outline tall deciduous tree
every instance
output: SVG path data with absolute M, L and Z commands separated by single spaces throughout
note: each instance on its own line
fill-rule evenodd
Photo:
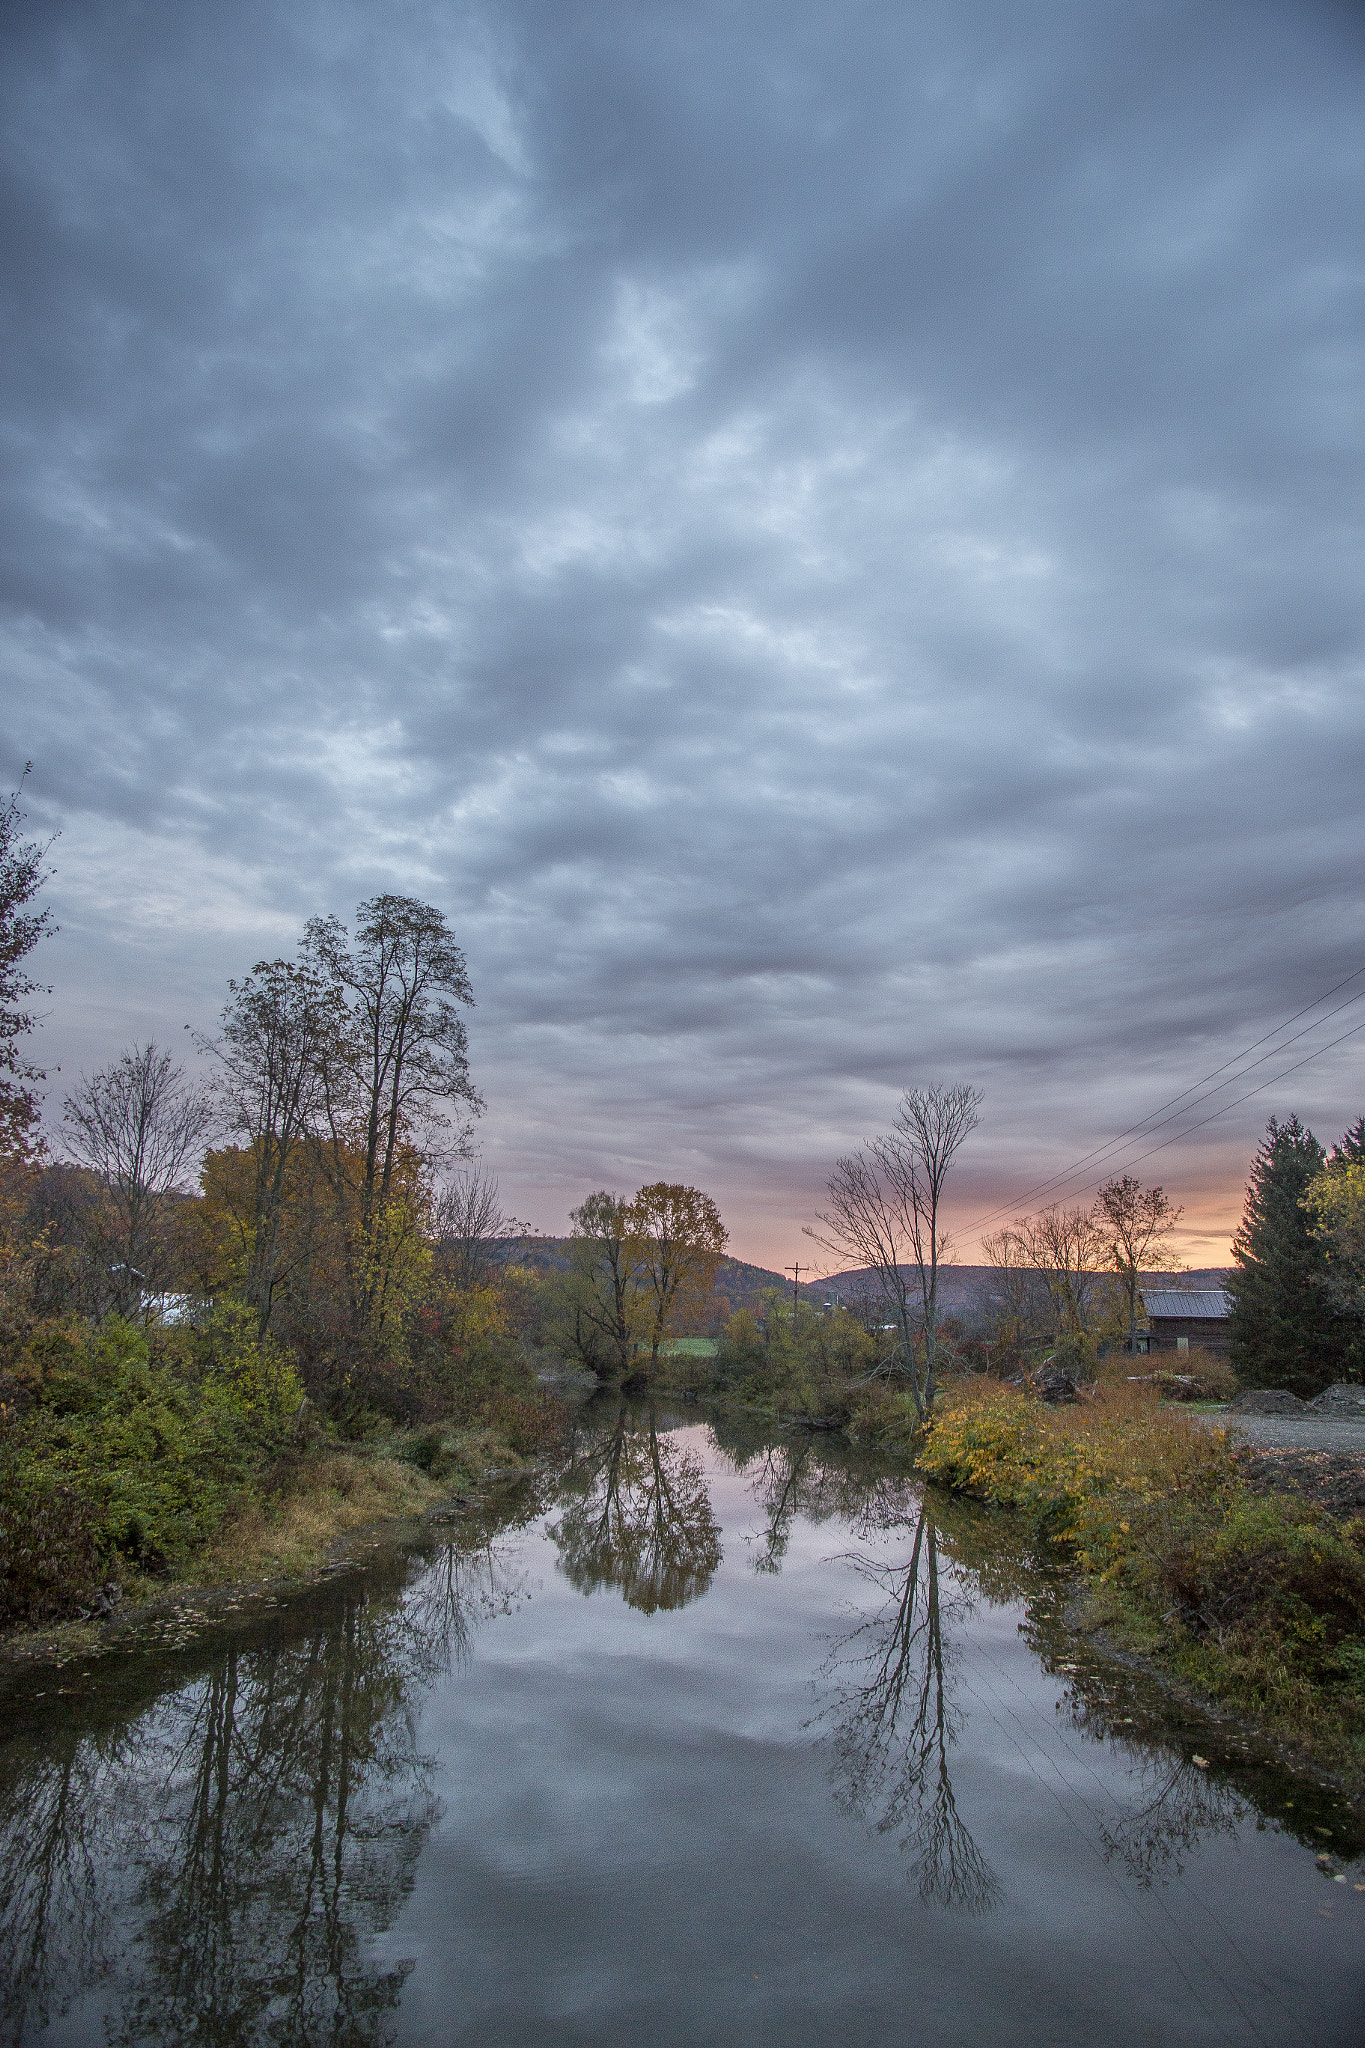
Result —
M 1055 1205 L 1017 1224 L 1030 1263 L 1042 1277 L 1051 1298 L 1057 1337 L 1081 1345 L 1093 1334 L 1107 1249 L 1104 1236 L 1093 1215 L 1083 1208 Z
M 84 1077 L 65 1103 L 64 1120 L 73 1151 L 97 1176 L 105 1195 L 100 1251 L 111 1270 L 113 1304 L 125 1313 L 137 1307 L 143 1278 L 160 1285 L 165 1215 L 169 1199 L 183 1188 L 187 1172 L 196 1164 L 211 1127 L 213 1110 L 204 1090 L 189 1083 L 168 1052 L 151 1042 L 133 1047 L 88 1079 Z
M 1325 1287 L 1332 1305 L 1343 1325 L 1342 1376 L 1351 1379 L 1365 1378 L 1365 1119 L 1358 1119 L 1339 1141 L 1322 1170 L 1311 1180 L 1302 1199 L 1315 1237 L 1326 1255 Z
M 948 1245 L 941 1222 L 944 1188 L 956 1153 L 978 1122 L 982 1096 L 975 1088 L 962 1084 L 906 1091 L 891 1132 L 872 1140 L 857 1153 L 840 1160 L 828 1184 L 829 1208 L 817 1217 L 824 1230 L 805 1233 L 836 1256 L 871 1272 L 900 1331 L 904 1361 L 917 1413 L 926 1414 L 934 1399 L 938 1361 L 938 1278 Z M 916 1355 L 915 1322 L 923 1329 L 923 1368 Z
M 1309 1397 L 1339 1377 L 1349 1350 L 1349 1327 L 1334 1307 L 1329 1286 L 1327 1246 L 1315 1232 L 1303 1199 L 1325 1162 L 1324 1150 L 1312 1133 L 1293 1115 L 1283 1123 L 1272 1117 L 1253 1163 L 1243 1221 L 1233 1241 L 1234 1263 L 1227 1284 L 1233 1302 L 1229 1322 L 1233 1365 L 1248 1385 L 1279 1387 Z
M 626 1223 L 633 1246 L 638 1280 L 649 1296 L 649 1337 L 651 1370 L 656 1369 L 660 1347 L 680 1314 L 709 1290 L 729 1236 L 713 1198 L 690 1186 L 660 1182 L 640 1188 L 627 1208 Z
M 1097 1194 L 1091 1217 L 1103 1235 L 1107 1256 L 1123 1287 L 1128 1313 L 1128 1351 L 1136 1352 L 1136 1331 L 1141 1270 L 1160 1264 L 1169 1269 L 1176 1263 L 1169 1241 L 1184 1211 L 1172 1203 L 1160 1186 L 1144 1188 L 1134 1176 L 1124 1175 L 1109 1181 Z
M 1006 1357 L 1019 1358 L 1028 1346 L 1045 1335 L 1049 1327 L 1048 1308 L 1052 1298 L 1031 1257 L 1026 1237 L 1026 1223 L 1022 1220 L 983 1237 L 980 1244 L 994 1275 L 983 1293 L 982 1305 L 994 1340 Z
M 507 1240 L 531 1231 L 503 1210 L 497 1177 L 477 1168 L 456 1174 L 435 1199 L 432 1211 L 432 1228 L 447 1282 L 463 1290 L 486 1285 L 506 1262 Z
M 593 1193 L 571 1214 L 570 1269 L 567 1286 L 568 1339 L 584 1364 L 623 1380 L 633 1373 L 646 1332 L 647 1305 L 641 1290 L 641 1248 L 631 1226 L 630 1205 L 617 1195 L 603 1190 Z
M 461 1011 L 474 1004 L 465 959 L 441 910 L 410 897 L 384 894 L 359 905 L 354 944 L 338 919 L 312 920 L 305 931 L 308 953 L 345 993 L 347 1012 L 337 1061 L 328 1078 L 328 1103 L 335 1136 L 345 1135 L 363 1158 L 358 1195 L 359 1261 L 356 1308 L 362 1329 L 382 1319 L 388 1274 L 384 1249 L 392 1230 L 391 1209 L 404 1146 L 420 1142 L 428 1154 L 467 1156 L 470 1121 L 484 1106 L 470 1078 L 466 1027 Z M 453 1104 L 468 1113 L 463 1123 L 453 1122 L 448 1112 Z
M 222 1061 L 218 1089 L 225 1124 L 244 1140 L 252 1159 L 245 1291 L 256 1310 L 262 1333 L 269 1323 L 284 1250 L 284 1202 L 291 1169 L 301 1148 L 323 1126 L 330 1074 L 337 1068 L 345 1011 L 336 980 L 315 960 L 259 962 L 241 982 L 230 981 L 220 1040 L 213 1047 Z
M 47 848 L 20 836 L 25 817 L 16 791 L 0 807 L 0 1158 L 21 1163 L 30 1157 L 39 1113 L 32 1086 L 46 1076 L 24 1056 L 19 1044 L 33 1029 L 38 1019 L 28 1005 L 33 997 L 48 990 L 30 975 L 23 964 L 42 938 L 56 931 L 50 910 L 31 907 L 46 876 L 44 862 Z

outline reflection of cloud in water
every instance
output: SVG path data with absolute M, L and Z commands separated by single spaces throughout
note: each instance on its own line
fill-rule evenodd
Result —
M 642 1416 L 623 1401 L 609 1427 L 584 1433 L 565 1479 L 571 1502 L 550 1533 L 560 1549 L 560 1567 L 571 1584 L 587 1595 L 603 1587 L 618 1588 L 629 1605 L 645 1613 L 678 1608 L 706 1592 L 722 1559 L 720 1530 L 712 1509 L 703 1465 L 693 1451 L 660 1432 L 652 1409 Z
M 944 1624 L 969 1612 L 966 1596 L 955 1586 L 945 1599 L 939 1568 L 937 1530 L 923 1506 L 914 1523 L 909 1559 L 897 1564 L 855 1554 L 848 1562 L 883 1595 L 883 1604 L 836 1643 L 822 1670 L 834 1689 L 819 1718 L 831 1725 L 836 1794 L 842 1806 L 883 1833 L 894 1832 L 916 1866 L 920 1897 L 976 1913 L 989 1911 L 999 1899 L 998 1881 L 957 1811 L 949 1768 L 949 1751 L 959 1732 L 962 1717 L 952 1698 L 951 1671 L 954 1655 Z

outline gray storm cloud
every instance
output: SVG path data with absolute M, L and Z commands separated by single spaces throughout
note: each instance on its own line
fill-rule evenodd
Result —
M 1123 1127 L 1361 963 L 1361 376 L 1364 33 L 1355 10 L 1327 5 L 676 5 L 41 5 L 0 22 L 3 474 L 0 478 L 6 773 L 33 757 L 32 820 L 60 828 L 46 1056 L 67 1069 L 213 1018 L 226 976 L 286 944 L 306 916 L 393 886 L 440 901 L 469 951 L 486 1150 L 517 1210 L 552 1228 L 588 1186 L 667 1174 L 712 1187 L 746 1251 L 794 1245 L 833 1156 L 883 1121 L 905 1083 L 963 1077 L 986 1088 L 987 1117 L 962 1170 L 963 1222 Z M 1218 1244 L 1264 1115 L 1297 1107 L 1329 1138 L 1365 1105 L 1359 1051 L 1351 1043 L 1151 1162 Z

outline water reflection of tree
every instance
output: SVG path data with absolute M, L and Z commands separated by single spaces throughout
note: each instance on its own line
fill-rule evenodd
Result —
M 222 1651 L 201 1677 L 110 1732 L 64 1731 L 13 1756 L 0 1796 L 0 1940 L 9 1981 L 0 2040 L 26 2041 L 84 1990 L 106 1986 L 108 2039 L 115 2043 L 288 2041 L 366 2044 L 385 2041 L 406 1970 L 373 1963 L 367 1953 L 372 1936 L 392 1923 L 411 1886 L 417 1857 L 437 1809 L 416 1739 L 415 1698 L 468 1633 L 470 1614 L 511 1598 L 488 1551 L 468 1557 L 446 1552 L 403 1601 L 338 1584 L 308 1615 L 275 1626 L 266 1639 Z
M 933 1500 L 942 1546 L 976 1594 L 996 1602 L 1017 1601 L 1025 1605 L 1024 1639 L 1048 1669 L 1064 1672 L 1072 1725 L 1078 1733 L 1121 1754 L 1137 1774 L 1137 1792 L 1112 1820 L 1100 1826 L 1100 1843 L 1107 1858 L 1121 1860 L 1128 1874 L 1144 1885 L 1180 1875 L 1189 1856 L 1211 1835 L 1233 1835 L 1255 1807 L 1216 1772 L 1200 1768 L 1190 1760 L 1197 1743 L 1174 1736 L 1170 1699 L 1150 1680 L 1124 1665 L 1082 1649 L 1068 1617 L 1072 1587 L 1053 1561 L 1040 1559 L 1013 1517 L 1002 1517 L 955 1496 L 936 1495 Z
M 849 1560 L 855 1570 L 883 1594 L 882 1604 L 836 1644 L 823 1670 L 836 1686 L 821 1718 L 831 1723 L 839 1803 L 884 1833 L 895 1832 L 916 1865 L 920 1897 L 979 1914 L 997 1902 L 999 1883 L 957 1810 L 948 1757 L 962 1719 L 952 1700 L 951 1671 L 955 1658 L 944 1625 L 967 1611 L 966 1597 L 950 1582 L 946 1597 L 940 1571 L 937 1528 L 923 1505 L 913 1521 L 909 1559 L 895 1564 L 859 1554 Z
M 752 1534 L 754 1570 L 771 1575 L 781 1571 L 796 1518 L 818 1523 L 835 1519 L 848 1522 L 859 1536 L 900 1524 L 914 1508 L 920 1490 L 907 1473 L 838 1439 L 803 1431 L 778 1438 L 731 1423 L 716 1430 L 718 1446 L 738 1474 L 748 1476 L 750 1491 L 762 1516 L 762 1527 Z
M 1187 1759 L 1165 1750 L 1140 1753 L 1133 1744 L 1143 1789 L 1140 1799 L 1100 1833 L 1106 1858 L 1120 1858 L 1129 1874 L 1149 1889 L 1154 1880 L 1181 1876 L 1188 1856 L 1210 1835 L 1235 1835 L 1250 1809 L 1223 1784 Z
M 564 1481 L 570 1504 L 550 1532 L 560 1549 L 560 1567 L 573 1585 L 586 1594 L 608 1586 L 618 1588 L 629 1605 L 647 1613 L 680 1607 L 707 1591 L 722 1557 L 719 1526 L 712 1510 L 703 1464 L 693 1451 L 662 1432 L 653 1406 L 638 1408 L 622 1400 L 608 1421 L 580 1429 Z

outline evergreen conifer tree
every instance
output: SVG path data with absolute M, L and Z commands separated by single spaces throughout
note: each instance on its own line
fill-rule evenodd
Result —
M 1333 1149 L 1331 1157 L 1331 1164 L 1357 1164 L 1365 1162 L 1365 1116 L 1356 1119 Z
M 1333 1306 L 1326 1284 L 1326 1253 L 1300 1200 L 1306 1188 L 1325 1163 L 1326 1155 L 1313 1134 L 1293 1115 L 1283 1124 L 1272 1118 L 1254 1160 L 1242 1223 L 1233 1241 L 1234 1263 L 1227 1285 L 1233 1301 L 1229 1323 L 1233 1365 L 1246 1385 L 1284 1388 L 1306 1399 L 1343 1376 L 1354 1333 Z

